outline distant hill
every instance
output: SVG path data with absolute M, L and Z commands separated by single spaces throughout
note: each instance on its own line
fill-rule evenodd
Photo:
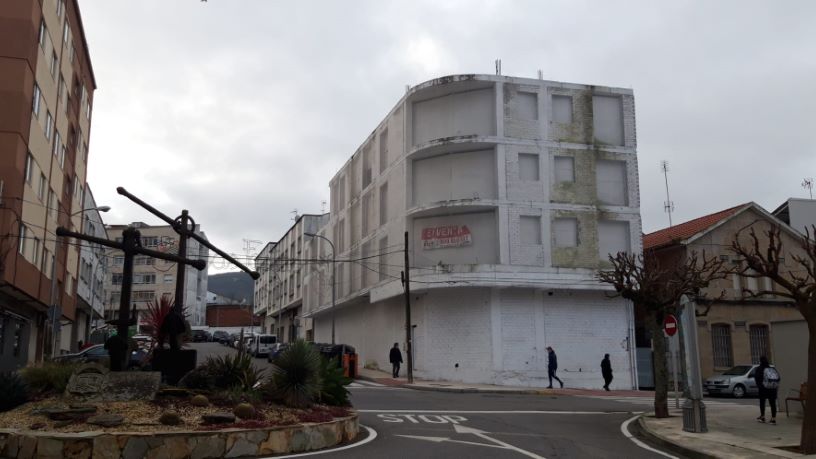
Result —
M 253 304 L 254 298 L 254 280 L 247 274 L 243 272 L 227 272 L 229 273 L 214 274 L 208 275 L 208 283 L 207 290 L 214 293 L 236 300 L 238 303 Z

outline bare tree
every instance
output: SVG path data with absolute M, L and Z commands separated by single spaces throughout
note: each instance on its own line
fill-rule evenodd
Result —
M 729 271 L 723 268 L 723 262 L 716 258 L 706 258 L 704 253 L 700 259 L 695 252 L 690 252 L 684 259 L 670 266 L 662 267 L 656 257 L 652 255 L 645 256 L 620 252 L 615 255 L 608 255 L 613 268 L 606 270 L 598 270 L 597 277 L 601 282 L 611 284 L 616 292 L 613 296 L 619 296 L 631 301 L 645 312 L 645 323 L 652 339 L 655 375 L 655 399 L 654 403 L 655 415 L 659 418 L 668 417 L 668 373 L 666 357 L 666 342 L 661 328 L 666 315 L 679 312 L 681 296 L 686 295 L 693 300 L 704 297 L 703 290 L 716 280 L 725 278 Z
M 770 278 L 773 282 L 773 288 L 744 293 L 754 296 L 774 295 L 790 299 L 805 319 L 809 331 L 807 381 L 809 389 L 806 402 L 800 442 L 801 452 L 805 454 L 816 453 L 816 378 L 816 240 L 816 225 L 812 225 L 811 231 L 807 229 L 805 237 L 799 239 L 798 243 L 800 251 L 792 251 L 787 254 L 792 263 L 783 263 L 785 255 L 780 226 L 773 225 L 764 233 L 768 241 L 761 241 L 752 227 L 747 241 L 743 243 L 738 234 L 731 243 L 731 250 L 745 261 L 739 273 L 742 277 L 755 278 Z

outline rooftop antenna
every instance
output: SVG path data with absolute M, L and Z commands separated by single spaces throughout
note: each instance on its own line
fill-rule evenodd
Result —
M 813 190 L 814 178 L 810 177 L 812 178 L 807 178 L 803 179 L 801 186 L 809 191 L 811 201 L 812 199 L 813 201 Z
M 295 221 L 297 221 L 298 217 L 298 211 L 296 208 L 289 212 L 292 214 L 293 214 L 292 220 Z
M 254 266 L 254 262 L 253 256 L 255 252 L 256 245 L 264 243 L 263 241 L 257 240 L 252 240 L 244 238 L 242 240 L 244 244 L 245 261 L 248 263 L 252 263 L 256 270 L 258 266 Z
M 496 75 L 501 75 L 501 59 L 496 59 L 495 62 L 495 67 Z
M 543 80 L 543 70 L 539 69 L 537 72 L 539 81 L 540 80 Z
M 325 214 L 326 206 L 327 202 L 326 200 L 322 200 L 321 203 L 321 214 Z
M 668 213 L 669 223 L 670 227 L 673 226 L 672 221 L 672 213 L 674 210 L 674 203 L 670 199 L 668 181 L 667 177 L 669 169 L 668 161 L 662 159 L 661 164 L 661 169 L 664 175 L 665 184 L 666 190 L 666 197 L 667 199 L 664 203 L 664 211 Z

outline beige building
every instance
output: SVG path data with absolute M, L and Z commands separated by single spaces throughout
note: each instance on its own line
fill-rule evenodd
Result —
M 0 149 L 0 255 L 0 370 L 10 370 L 40 359 L 45 355 L 75 350 L 76 291 L 79 275 L 79 245 L 58 243 L 55 233 L 58 225 L 81 232 L 83 219 L 83 196 L 85 192 L 93 95 L 96 85 L 78 6 L 77 0 L 0 1 Z M 49 308 L 56 304 L 57 320 L 46 320 Z
M 134 260 L 134 270 L 131 303 L 137 308 L 139 328 L 143 325 L 144 313 L 148 304 L 165 295 L 175 296 L 177 269 L 177 263 L 144 256 L 136 256 Z M 130 225 L 140 231 L 142 247 L 174 254 L 178 253 L 179 236 L 170 225 L 151 226 L 141 222 L 135 222 L 128 225 L 111 225 L 106 228 L 111 239 L 122 241 L 122 231 Z M 200 271 L 188 266 L 186 270 L 185 291 L 184 298 L 190 325 L 204 325 L 206 317 L 207 283 L 207 270 Z M 105 315 L 108 320 L 117 318 L 120 301 L 124 257 L 121 251 L 108 248 L 107 252 L 109 267 L 104 290 L 108 293 L 105 303 Z M 208 261 L 209 249 L 192 239 L 188 239 L 186 256 L 193 259 L 200 258 Z M 200 236 L 206 237 L 197 225 L 196 231 Z
M 758 363 L 760 356 L 767 355 L 772 362 L 775 357 L 770 343 L 774 338 L 773 322 L 802 320 L 802 316 L 789 300 L 782 297 L 767 295 L 752 297 L 746 290 L 754 292 L 774 289 L 773 283 L 768 278 L 758 279 L 742 277 L 733 273 L 728 279 L 719 281 L 706 292 L 708 298 L 717 298 L 709 303 L 699 303 L 699 311 L 711 306 L 707 314 L 697 319 L 701 369 L 704 378 L 733 366 Z M 791 255 L 797 251 L 800 235 L 789 226 L 755 203 L 751 202 L 728 209 L 645 235 L 643 241 L 645 256 L 656 256 L 662 265 L 682 260 L 691 252 L 708 257 L 718 257 L 726 262 L 727 267 L 739 267 L 742 262 L 730 249 L 731 242 L 739 233 L 742 241 L 747 242 L 749 232 L 752 227 L 763 242 L 767 239 L 764 234 L 773 224 L 781 227 L 784 249 L 784 267 L 796 269 Z M 649 347 L 649 343 L 645 341 L 643 323 L 637 322 L 638 347 Z

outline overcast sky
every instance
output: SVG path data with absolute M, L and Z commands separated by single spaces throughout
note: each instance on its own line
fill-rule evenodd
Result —
M 114 207 L 105 217 L 106 223 L 159 222 L 115 192 L 120 185 L 174 217 L 186 207 L 215 244 L 230 252 L 243 253 L 243 240 L 276 241 L 289 228 L 293 211 L 318 214 L 329 195 L 328 181 L 405 92 L 405 87 L 448 74 L 494 72 L 494 58 L 501 58 L 504 75 L 534 77 L 539 68 L 547 80 L 634 88 L 636 104 L 641 210 L 646 233 L 668 225 L 663 206 L 665 191 L 659 161 L 668 160 L 675 223 L 753 200 L 771 211 L 789 197 L 807 197 L 802 178 L 816 176 L 816 31 L 816 2 L 666 1 L 390 1 L 150 0 L 128 1 L 80 0 L 97 85 L 90 142 L 89 181 L 99 204 Z

